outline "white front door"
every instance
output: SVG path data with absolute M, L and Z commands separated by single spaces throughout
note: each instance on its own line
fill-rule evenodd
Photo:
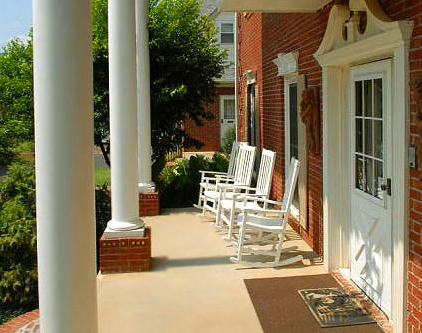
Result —
M 395 194 L 391 188 L 392 153 L 391 130 L 391 66 L 391 61 L 383 61 L 352 68 L 351 73 L 351 171 L 351 278 L 387 315 L 391 314 L 392 247 L 392 203 L 391 196 Z
M 231 127 L 235 127 L 235 117 L 236 113 L 235 106 L 235 96 L 233 95 L 221 95 L 220 98 L 220 141 L 222 144 L 222 140 L 227 130 Z

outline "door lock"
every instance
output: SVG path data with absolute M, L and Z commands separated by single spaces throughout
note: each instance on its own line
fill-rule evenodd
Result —
M 387 178 L 386 183 L 381 185 L 381 190 L 386 191 L 389 196 L 391 196 L 392 193 L 391 188 L 391 179 L 389 178 Z

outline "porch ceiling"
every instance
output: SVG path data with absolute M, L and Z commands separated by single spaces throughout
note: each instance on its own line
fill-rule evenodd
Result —
M 241 12 L 245 11 L 272 12 L 282 12 L 286 13 L 293 12 L 315 12 L 332 0 L 220 0 L 221 4 L 221 10 L 228 12 L 234 12 L 236 11 Z

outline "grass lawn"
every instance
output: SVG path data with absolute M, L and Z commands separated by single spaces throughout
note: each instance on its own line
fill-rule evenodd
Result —
M 95 185 L 101 185 L 106 184 L 104 183 L 110 184 L 110 169 L 107 167 L 103 167 L 105 168 L 99 168 L 95 169 L 94 175 L 95 177 Z

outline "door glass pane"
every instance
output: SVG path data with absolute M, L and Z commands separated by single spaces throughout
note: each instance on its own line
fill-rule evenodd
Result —
M 383 92 L 382 79 L 375 79 L 374 82 L 374 117 L 377 118 L 383 118 Z
M 356 152 L 363 153 L 363 119 L 356 118 Z
M 365 147 L 365 154 L 368 155 L 372 156 L 373 154 L 373 144 L 372 133 L 373 121 L 370 119 L 365 119 L 365 131 L 364 135 Z
M 383 122 L 380 120 L 375 120 L 373 121 L 374 125 L 374 135 L 373 133 L 374 141 L 374 157 L 381 159 L 383 158 Z
M 227 120 L 231 120 L 235 119 L 235 101 L 232 99 L 225 99 L 224 102 L 224 119 Z
M 367 80 L 365 81 L 364 82 L 364 97 L 365 113 L 365 117 L 372 117 L 372 80 Z
M 363 191 L 365 186 L 364 172 L 363 163 L 363 157 L 356 155 L 356 167 L 355 165 L 356 171 L 356 179 L 355 181 L 356 185 L 355 185 L 357 189 L 359 189 Z
M 356 116 L 362 116 L 362 81 L 357 81 L 355 84 L 355 92 L 356 96 L 355 100 L 356 106 Z
M 355 109 L 355 150 L 354 154 L 355 158 L 355 187 L 379 199 L 383 199 L 383 191 L 380 189 L 384 182 L 383 145 L 383 98 L 382 79 L 374 79 L 355 82 L 355 90 L 356 96 L 354 97 L 356 102 Z M 359 111 L 361 106 L 363 102 L 363 110 Z M 363 98 L 358 97 L 362 93 Z
M 383 163 L 379 161 L 375 161 L 375 186 L 376 192 L 375 196 L 379 198 L 379 199 L 383 199 L 383 195 L 384 193 L 380 186 L 382 186 L 384 182 L 383 173 Z
M 370 158 L 365 158 L 365 170 L 366 180 L 365 178 L 366 184 L 366 192 L 369 194 L 374 195 L 374 183 L 373 160 Z

